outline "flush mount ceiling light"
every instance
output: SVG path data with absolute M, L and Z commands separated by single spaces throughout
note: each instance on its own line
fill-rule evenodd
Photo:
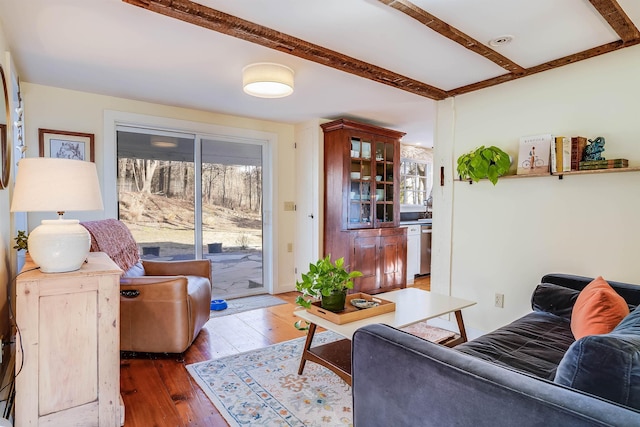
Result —
M 168 137 L 158 136 L 153 135 L 152 137 L 151 135 L 151 145 L 160 148 L 173 148 L 178 146 L 177 139 L 172 137 Z
M 291 68 L 275 63 L 254 63 L 243 68 L 243 88 L 245 93 L 253 96 L 265 98 L 279 98 L 287 96 L 293 93 L 294 85 L 294 72 Z
M 490 40 L 488 44 L 493 47 L 497 47 L 506 45 L 512 42 L 514 38 L 514 36 L 510 35 L 503 35 Z

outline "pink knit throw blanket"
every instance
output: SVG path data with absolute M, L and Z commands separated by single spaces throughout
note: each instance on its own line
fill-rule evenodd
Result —
M 105 252 L 124 272 L 128 271 L 131 267 L 139 261 L 139 254 L 137 245 L 130 231 L 125 224 L 115 219 L 107 219 L 95 221 L 81 222 L 81 225 L 85 227 L 89 232 L 91 236 L 91 252 Z

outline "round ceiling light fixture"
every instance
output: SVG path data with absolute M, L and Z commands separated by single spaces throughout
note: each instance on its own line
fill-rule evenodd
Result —
M 286 66 L 274 63 L 255 63 L 245 66 L 242 71 L 243 77 L 243 86 L 244 92 L 250 95 L 263 98 L 278 98 L 285 97 L 293 93 L 294 85 L 294 71 L 290 68 Z
M 493 47 L 497 47 L 506 45 L 512 42 L 514 38 L 514 36 L 510 35 L 503 35 L 490 40 L 488 44 Z
M 160 148 L 174 148 L 178 146 L 177 138 L 170 137 L 158 136 L 152 135 L 150 142 L 152 146 Z

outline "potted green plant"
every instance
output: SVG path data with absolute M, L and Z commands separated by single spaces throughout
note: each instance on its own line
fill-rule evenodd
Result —
M 345 306 L 346 296 L 348 290 L 353 288 L 353 279 L 362 276 L 362 272 L 356 271 L 348 272 L 344 264 L 344 258 L 339 258 L 332 263 L 329 255 L 309 265 L 309 272 L 301 275 L 301 280 L 296 282 L 296 289 L 303 294 L 297 297 L 296 303 L 302 307 L 309 308 L 314 299 L 321 301 L 321 307 L 329 311 L 338 312 L 343 310 Z
M 18 250 L 16 251 L 24 250 L 28 252 L 28 236 L 25 231 L 19 229 L 17 235 L 14 239 L 16 245 L 12 248 Z
M 492 146 L 489 147 L 481 146 L 473 150 L 460 156 L 457 161 L 457 171 L 461 180 L 471 180 L 477 182 L 481 179 L 488 178 L 495 186 L 499 177 L 506 174 L 509 170 L 511 163 L 511 159 L 509 155 L 498 147 Z

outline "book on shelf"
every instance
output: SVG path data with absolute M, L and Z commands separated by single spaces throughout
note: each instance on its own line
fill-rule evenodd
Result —
M 601 169 L 620 168 L 624 168 L 628 167 L 628 159 L 611 159 L 609 160 L 604 160 L 582 161 L 579 164 L 579 170 L 590 170 Z
M 550 169 L 550 162 L 551 146 L 554 139 L 551 134 L 543 134 L 539 135 L 525 136 L 520 138 L 520 142 L 518 156 L 517 175 L 544 175 L 549 173 Z
M 579 170 L 579 164 L 582 160 L 584 151 L 587 144 L 587 137 L 576 136 L 571 138 L 571 170 Z
M 555 136 L 552 141 L 551 154 L 551 173 L 571 171 L 571 139 L 561 136 Z

